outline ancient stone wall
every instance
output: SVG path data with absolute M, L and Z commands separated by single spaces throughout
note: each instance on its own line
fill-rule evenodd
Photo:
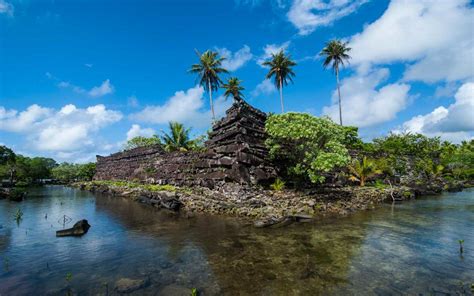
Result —
M 228 182 L 234 182 L 242 184 L 259 184 L 272 182 L 276 175 L 275 170 L 266 159 L 267 151 L 264 144 L 265 138 L 265 125 L 266 115 L 244 102 L 236 102 L 226 113 L 225 117 L 214 124 L 213 129 L 205 145 L 206 149 L 202 152 L 191 151 L 166 153 L 158 146 L 146 148 L 139 148 L 113 154 L 107 157 L 97 156 L 97 170 L 94 180 L 110 180 L 115 179 L 132 180 L 136 179 L 153 183 L 191 186 L 195 185 L 213 188 Z

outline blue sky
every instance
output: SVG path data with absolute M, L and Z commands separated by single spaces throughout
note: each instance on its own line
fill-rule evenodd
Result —
M 197 86 L 195 77 L 186 71 L 198 60 L 193 50 L 214 49 L 227 58 L 225 66 L 244 82 L 246 101 L 266 112 L 279 112 L 279 95 L 270 82 L 264 80 L 267 69 L 259 65 L 274 52 L 282 48 L 297 61 L 295 83 L 284 89 L 285 108 L 289 111 L 298 111 L 338 118 L 335 91 L 335 78 L 331 71 L 323 69 L 318 54 L 328 40 L 339 37 L 351 45 L 351 65 L 341 72 L 344 123 L 360 127 L 360 134 L 367 140 L 391 132 L 412 131 L 457 142 L 474 137 L 474 30 L 472 2 L 465 0 L 439 1 L 384 0 L 370 1 L 363 0 L 225 1 L 82 1 L 76 0 L 62 1 L 0 0 L 0 142 L 26 155 L 47 155 L 61 161 L 93 161 L 96 154 L 107 154 L 120 150 L 127 139 L 137 135 L 159 134 L 169 120 L 178 120 L 192 127 L 196 135 L 210 128 L 211 119 L 207 94 Z M 220 91 L 215 97 L 217 110 L 221 116 L 230 103 L 221 97 Z

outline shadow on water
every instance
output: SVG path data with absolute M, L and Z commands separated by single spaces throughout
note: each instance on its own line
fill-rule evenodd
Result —
M 339 219 L 323 219 L 311 224 L 302 224 L 276 229 L 257 229 L 241 223 L 234 219 L 205 216 L 185 218 L 122 198 L 102 196 L 67 188 L 53 186 L 33 190 L 29 199 L 20 205 L 0 200 L 0 250 L 2 259 L 8 257 L 9 271 L 0 273 L 0 294 L 29 295 L 33 292 L 37 294 L 61 294 L 68 285 L 76 292 L 88 295 L 113 291 L 116 281 L 122 278 L 145 279 L 149 286 L 136 292 L 137 295 L 155 295 L 167 286 L 196 287 L 206 295 L 292 295 L 405 294 L 456 293 L 467 289 L 474 280 L 473 235 L 474 219 L 474 191 L 468 191 L 391 206 L 384 206 L 374 211 L 363 212 Z M 74 222 L 83 218 L 88 219 L 92 227 L 87 235 L 80 238 L 55 238 L 55 231 L 64 227 L 57 221 L 64 215 L 70 216 Z M 25 217 L 18 227 L 11 217 L 20 206 Z M 464 257 L 459 257 L 458 239 L 464 239 Z

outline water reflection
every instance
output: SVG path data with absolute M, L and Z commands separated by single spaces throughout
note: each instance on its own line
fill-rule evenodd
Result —
M 92 195 L 88 193 L 55 186 L 32 190 L 36 196 L 21 204 L 0 201 L 0 257 L 9 259 L 11 271 L 0 273 L 0 294 L 29 295 L 33 292 L 37 294 L 62 294 L 68 284 L 78 293 L 89 294 L 112 292 L 114 284 L 121 278 L 146 279 L 149 285 L 135 294 L 140 295 L 155 295 L 167 287 L 197 288 L 206 295 L 233 295 L 398 294 L 411 294 L 439 292 L 459 292 L 473 281 L 474 209 L 473 191 L 454 194 L 391 206 L 338 219 L 323 219 L 313 224 L 301 224 L 279 229 L 257 229 L 244 225 L 233 219 L 199 216 L 192 218 L 181 217 L 121 198 Z M 88 234 L 81 238 L 55 238 L 54 231 L 63 227 L 56 221 L 63 215 L 69 215 L 75 221 L 86 217 L 92 226 Z M 20 206 L 25 214 L 22 223 L 18 227 L 11 217 Z M 464 239 L 465 252 L 463 258 L 459 257 L 458 239 Z M 69 284 L 65 277 L 69 272 L 73 275 Z

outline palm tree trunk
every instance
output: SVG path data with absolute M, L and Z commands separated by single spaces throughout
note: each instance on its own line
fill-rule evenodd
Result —
M 208 88 L 209 92 L 210 104 L 212 115 L 212 120 L 214 123 L 215 119 L 215 115 L 213 103 L 212 96 L 212 92 L 211 83 L 209 79 L 208 81 Z
M 283 101 L 282 86 L 282 80 L 280 76 L 279 81 L 279 86 L 280 94 L 281 108 L 281 112 L 284 113 L 284 105 Z
M 337 84 L 338 96 L 339 110 L 340 124 L 342 127 L 342 112 L 341 99 L 340 90 L 339 75 L 339 71 L 337 67 L 336 70 L 336 76 Z

